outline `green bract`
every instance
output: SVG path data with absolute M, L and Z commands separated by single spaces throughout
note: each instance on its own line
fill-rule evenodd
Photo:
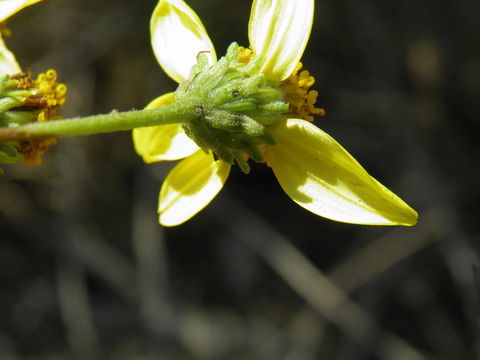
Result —
M 284 93 L 276 86 L 268 83 L 264 75 L 258 72 L 262 63 L 254 59 L 246 64 L 238 62 L 239 46 L 234 42 L 228 49 L 226 56 L 222 58 L 214 65 L 210 67 L 207 56 L 201 52 L 197 57 L 198 62 L 192 69 L 190 79 L 181 83 L 175 94 L 177 101 L 181 102 L 184 98 L 193 99 L 197 102 L 196 109 L 198 116 L 196 120 L 183 124 L 184 132 L 201 148 L 207 153 L 211 151 L 220 159 L 230 164 L 237 163 L 245 173 L 249 173 L 249 168 L 246 155 L 258 162 L 265 162 L 260 147 L 266 144 L 275 145 L 274 140 L 267 130 L 266 125 L 270 125 L 279 120 L 288 109 L 288 104 L 283 102 Z

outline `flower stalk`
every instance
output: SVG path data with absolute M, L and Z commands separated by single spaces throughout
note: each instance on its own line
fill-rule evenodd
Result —
M 72 118 L 68 119 L 29 123 L 21 126 L 0 128 L 0 142 L 14 141 L 50 137 L 68 137 L 129 130 L 139 127 L 189 122 L 198 117 L 194 102 L 190 99 L 185 99 L 184 101 L 178 102 L 156 109 L 135 110 L 123 112 L 113 111 L 108 114 Z

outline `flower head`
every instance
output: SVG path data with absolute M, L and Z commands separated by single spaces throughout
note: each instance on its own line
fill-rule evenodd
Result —
M 248 172 L 248 159 L 263 162 L 271 167 L 281 186 L 291 199 L 313 213 L 333 220 L 352 223 L 388 225 L 414 225 L 418 214 L 399 198 L 368 174 L 348 152 L 328 135 L 311 123 L 314 115 L 323 115 L 324 111 L 314 106 L 318 93 L 309 89 L 315 81 L 308 71 L 301 71 L 300 60 L 307 43 L 313 22 L 314 0 L 254 0 L 249 23 L 249 48 L 230 46 L 226 56 L 217 62 L 216 52 L 202 22 L 192 9 L 182 0 L 159 0 L 151 20 L 152 47 L 159 64 L 169 76 L 180 84 L 177 92 L 163 95 L 152 101 L 146 108 L 155 108 L 173 103 L 180 97 L 196 89 L 195 80 L 199 78 L 222 85 L 223 92 L 207 87 L 202 98 L 209 101 L 216 96 L 226 100 L 220 103 L 229 110 L 221 113 L 217 107 L 198 105 L 199 119 L 197 123 L 177 124 L 135 129 L 133 135 L 135 149 L 146 162 L 183 159 L 167 176 L 160 192 L 158 212 L 160 223 L 167 226 L 178 225 L 191 218 L 208 204 L 222 188 L 234 163 L 238 164 L 244 172 Z M 255 92 L 270 94 L 266 104 L 245 95 L 237 84 L 242 81 L 255 83 Z M 217 81 L 214 75 L 217 68 L 221 69 L 223 80 Z M 258 111 L 268 109 L 267 113 Z
M 5 45 L 0 30 L 0 127 L 15 127 L 28 122 L 43 121 L 58 118 L 54 113 L 65 103 L 66 86 L 57 82 L 57 74 L 55 70 L 49 70 L 44 73 L 39 74 L 37 78 L 33 78 L 31 72 L 23 72 L 16 60 L 14 55 Z M 41 157 L 48 147 L 56 142 L 55 137 L 46 139 L 28 140 L 14 142 L 0 143 L 0 164 L 23 161 L 30 165 L 37 165 L 41 163 Z M 11 16 L 26 7 L 42 0 L 1 0 L 0 5 L 0 27 Z

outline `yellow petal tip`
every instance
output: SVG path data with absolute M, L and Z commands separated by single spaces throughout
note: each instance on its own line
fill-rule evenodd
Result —
M 396 223 L 391 225 L 409 226 L 413 226 L 417 224 L 419 216 L 417 212 L 413 209 L 412 208 L 408 208 L 408 213 L 405 214 L 405 220 L 402 222 Z

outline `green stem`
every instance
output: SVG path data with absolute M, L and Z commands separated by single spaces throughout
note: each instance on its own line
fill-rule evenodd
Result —
M 163 106 L 157 109 L 136 110 L 124 112 L 118 112 L 114 111 L 108 114 L 41 122 L 30 123 L 19 127 L 4 128 L 0 128 L 0 142 L 49 137 L 63 137 L 87 135 L 110 132 L 129 130 L 136 128 L 141 127 L 190 122 L 199 116 L 197 108 L 193 102 L 189 101 L 183 101 Z

